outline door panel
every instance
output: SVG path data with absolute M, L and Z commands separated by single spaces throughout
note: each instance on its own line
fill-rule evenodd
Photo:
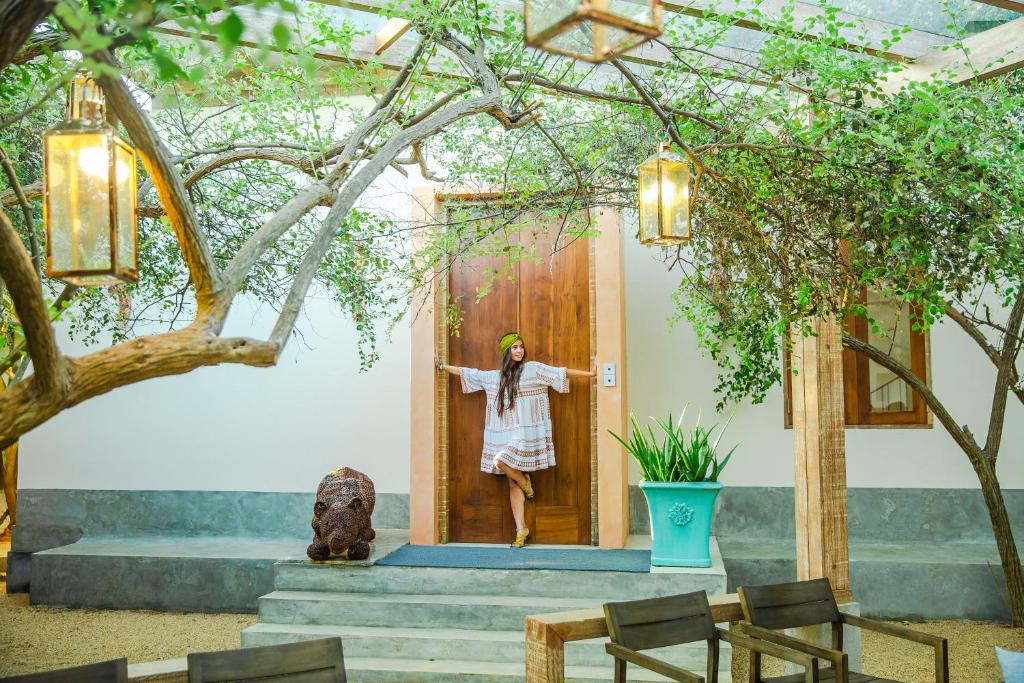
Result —
M 460 377 L 450 376 L 448 417 L 449 421 L 449 537 L 451 541 L 474 542 L 492 542 L 515 535 L 515 525 L 508 502 L 507 484 L 504 477 L 489 475 L 480 471 L 486 403 L 484 392 L 463 394 Z M 453 267 L 450 272 L 450 291 L 454 299 L 461 302 L 463 317 L 459 337 L 449 337 L 449 363 L 456 366 L 491 369 L 496 366 L 496 341 L 499 335 L 518 324 L 518 310 L 517 289 L 506 281 L 498 285 L 479 304 L 475 303 L 476 291 L 484 284 L 487 270 L 500 268 L 500 259 L 492 257 Z
M 553 233 L 532 236 L 527 228 L 518 238 L 535 245 L 542 263 L 520 262 L 516 281 L 504 279 L 494 284 L 491 293 L 476 304 L 476 289 L 483 281 L 484 268 L 497 268 L 498 261 L 484 258 L 471 264 L 456 264 L 450 271 L 449 285 L 452 296 L 460 298 L 464 315 L 459 337 L 449 337 L 449 362 L 454 365 L 494 370 L 500 362 L 497 341 L 501 334 L 515 328 L 523 334 L 529 360 L 580 369 L 590 368 L 589 256 L 587 239 L 579 239 L 551 256 Z M 591 395 L 589 379 L 571 379 L 568 395 L 549 391 L 557 467 L 533 473 L 536 500 L 525 508 L 532 542 L 552 544 L 590 544 L 591 435 Z M 479 471 L 485 400 L 482 392 L 463 395 L 459 381 L 451 381 L 449 396 L 449 540 L 459 542 L 510 542 L 515 533 L 505 478 Z

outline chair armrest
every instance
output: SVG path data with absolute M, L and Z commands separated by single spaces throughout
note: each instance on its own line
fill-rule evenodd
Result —
M 842 620 L 847 624 L 887 635 L 912 641 L 935 647 L 947 640 L 941 637 L 908 628 L 904 626 L 888 623 L 853 615 L 841 614 Z
M 615 657 L 627 661 L 665 676 L 681 683 L 705 683 L 704 677 L 674 666 L 649 656 L 614 643 L 606 643 L 606 651 Z
M 744 633 L 758 639 L 763 640 L 829 661 L 838 669 L 848 672 L 848 656 L 843 652 L 821 647 L 805 641 L 759 627 L 744 621 L 745 622 L 737 622 L 736 626 Z
M 756 652 L 788 661 L 804 667 L 807 675 L 808 683 L 817 683 L 819 674 L 818 659 L 814 657 L 792 649 L 773 643 L 719 628 L 717 628 L 718 637 L 722 640 L 734 645 Z
M 935 666 L 936 682 L 941 683 L 947 683 L 949 679 L 948 668 L 948 641 L 944 638 L 898 625 L 853 615 L 843 614 L 842 619 L 845 624 L 930 646 L 935 649 Z

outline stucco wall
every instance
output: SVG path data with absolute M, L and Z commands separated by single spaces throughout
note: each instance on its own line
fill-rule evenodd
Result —
M 20 487 L 179 490 L 308 491 L 328 469 L 344 464 L 366 471 L 382 492 L 409 492 L 409 331 L 400 323 L 373 371 L 359 374 L 353 326 L 325 299 L 308 301 L 300 327 L 304 338 L 293 340 L 279 365 L 271 370 L 224 366 L 120 389 L 63 413 L 24 438 Z M 697 354 L 693 332 L 684 323 L 670 330 L 665 320 L 672 312 L 671 294 L 679 279 L 656 260 L 654 253 L 627 238 L 625 257 L 629 405 L 642 417 L 678 411 L 684 402 L 712 417 L 716 366 Z M 975 488 L 974 472 L 943 429 L 939 425 L 931 429 L 848 429 L 848 480 L 850 487 Z M 723 443 L 741 443 L 723 481 L 734 486 L 792 486 L 792 433 L 782 427 L 782 391 L 774 391 L 761 406 L 741 406 Z M 940 325 L 932 334 L 933 385 L 955 415 L 979 433 L 984 429 L 993 369 L 956 329 Z M 1024 488 L 1024 410 L 1011 399 L 999 474 L 1006 488 Z M 228 323 L 226 334 L 265 335 L 275 313 L 240 301 Z M 408 211 L 409 197 L 388 183 L 373 191 L 394 212 Z M 631 483 L 639 479 L 635 465 L 631 470 Z

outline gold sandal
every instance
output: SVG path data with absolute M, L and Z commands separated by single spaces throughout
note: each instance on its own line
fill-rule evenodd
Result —
M 524 493 L 527 500 L 533 500 L 535 495 L 533 490 L 531 478 L 529 474 L 524 474 L 525 481 L 525 485 L 520 487 Z
M 526 541 L 530 533 L 529 528 L 525 528 L 518 531 L 514 542 L 513 542 L 512 546 L 516 548 L 521 548 L 526 545 Z

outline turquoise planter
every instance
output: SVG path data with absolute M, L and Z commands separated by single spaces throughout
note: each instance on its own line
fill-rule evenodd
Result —
M 710 536 L 713 507 L 722 484 L 717 482 L 685 482 L 673 483 L 641 481 L 639 485 L 647 500 L 650 516 L 652 539 L 651 564 L 657 566 L 696 567 L 711 567 Z

